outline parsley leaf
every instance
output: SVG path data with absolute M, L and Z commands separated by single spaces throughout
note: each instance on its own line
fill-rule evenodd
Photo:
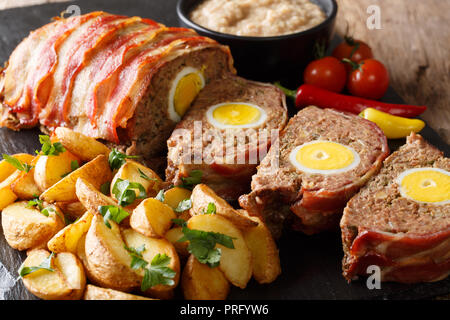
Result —
M 216 244 L 220 244 L 230 249 L 234 249 L 233 238 L 224 234 L 193 229 L 188 229 L 186 221 L 179 219 L 173 219 L 172 221 L 176 224 L 182 227 L 183 237 L 176 242 L 181 242 L 190 241 L 187 250 L 196 257 L 198 261 L 212 268 L 216 267 L 220 264 L 221 252 L 221 248 L 216 248 Z
M 111 226 L 109 222 L 109 220 L 111 220 L 119 224 L 127 217 L 129 216 L 129 213 L 121 208 L 118 207 L 113 205 L 108 205 L 106 206 L 100 206 L 99 205 L 98 210 L 103 217 L 104 217 L 104 221 L 105 225 L 109 228 L 111 228 Z
M 110 195 L 110 182 L 107 182 L 103 184 L 100 187 L 100 191 L 104 194 L 108 196 Z
M 181 177 L 182 183 L 180 186 L 181 187 L 191 190 L 198 184 L 201 183 L 202 176 L 203 174 L 201 170 L 193 170 L 189 172 L 189 177 Z
M 112 192 L 115 196 L 118 201 L 119 205 L 126 206 L 132 204 L 136 198 L 136 193 L 133 189 L 139 190 L 139 194 L 137 198 L 142 199 L 148 197 L 145 188 L 140 183 L 132 182 L 118 178 L 115 183 L 113 187 Z
M 202 212 L 205 214 L 216 214 L 216 207 L 215 203 L 211 202 L 209 203 L 208 204 L 207 209 Z
M 144 244 L 137 248 L 132 248 L 125 246 L 125 248 L 129 253 L 132 258 L 131 264 L 131 268 L 135 270 L 140 268 L 144 270 L 144 276 L 141 285 L 141 290 L 145 291 L 152 287 L 160 284 L 165 285 L 173 285 L 176 272 L 167 266 L 170 262 L 171 258 L 165 254 L 162 255 L 158 253 L 158 254 L 154 256 L 150 264 L 143 259 L 142 253 L 146 250 Z
M 51 266 L 51 262 L 54 256 L 54 255 L 53 251 L 39 266 L 26 267 L 22 264 L 18 271 L 20 277 L 24 277 L 38 270 L 39 270 L 43 269 L 52 272 L 54 272 L 54 270 Z
M 40 211 L 44 209 L 43 205 L 43 201 L 41 200 L 36 196 L 33 200 L 29 200 L 27 204 L 27 206 L 28 208 L 37 207 L 37 209 Z
M 7 162 L 12 165 L 17 169 L 21 171 L 29 172 L 29 171 L 34 167 L 26 163 L 22 163 L 21 161 L 16 158 L 13 157 L 6 154 L 2 154 L 3 159 Z
M 66 151 L 66 150 L 60 142 L 51 143 L 50 137 L 47 135 L 39 135 L 39 140 L 42 145 L 41 150 L 42 151 L 36 151 L 37 154 L 45 155 L 50 156 L 56 156 Z
M 164 190 L 160 190 L 156 196 L 155 199 L 159 200 L 160 202 L 164 203 L 165 199 Z
M 140 172 L 140 177 L 146 180 L 151 181 L 157 181 L 159 180 L 155 178 L 151 178 L 146 175 L 139 167 L 138 169 L 139 174 Z
M 129 159 L 138 158 L 141 156 L 133 156 L 127 155 L 121 152 L 114 148 L 110 153 L 109 156 L 108 161 L 111 169 L 113 170 L 118 169 L 126 162 L 125 159 Z
M 187 199 L 180 201 L 176 209 L 174 210 L 178 213 L 180 213 L 191 208 L 192 207 L 192 203 L 190 199 Z

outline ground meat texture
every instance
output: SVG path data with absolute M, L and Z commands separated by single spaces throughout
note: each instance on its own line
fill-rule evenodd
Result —
M 168 142 L 168 166 L 166 170 L 166 179 L 177 185 L 181 183 L 181 178 L 188 176 L 192 170 L 202 170 L 202 182 L 206 184 L 222 197 L 228 200 L 235 200 L 242 194 L 248 192 L 251 177 L 256 171 L 256 167 L 261 154 L 270 147 L 270 136 L 271 130 L 280 130 L 285 126 L 287 119 L 287 111 L 284 94 L 273 85 L 247 80 L 231 75 L 223 79 L 214 80 L 202 90 L 181 122 L 177 125 L 176 130 L 186 130 L 187 134 L 191 136 L 191 142 L 187 141 L 174 132 Z M 226 102 L 245 102 L 255 104 L 264 110 L 267 115 L 266 122 L 255 128 L 251 129 L 258 134 L 249 134 L 241 144 L 237 139 L 227 140 L 225 135 L 228 130 L 216 128 L 208 122 L 206 112 L 210 106 Z M 198 120 L 202 126 L 202 138 L 200 150 L 194 144 L 194 124 Z M 181 156 L 189 145 L 193 152 L 191 157 L 185 159 Z M 249 161 L 248 154 L 255 154 L 259 156 L 253 164 Z M 223 161 L 227 148 L 233 151 L 227 155 L 231 161 Z M 264 130 L 268 133 L 267 140 L 261 138 L 260 130 Z M 233 133 L 252 132 L 245 129 L 233 129 Z M 195 162 L 193 157 L 198 150 L 204 152 L 197 154 L 200 161 Z M 237 160 L 240 156 L 246 159 L 244 164 L 238 164 Z M 221 144 L 223 140 L 227 144 Z
M 128 123 L 125 134 L 128 138 L 127 149 L 127 154 L 138 154 L 143 156 L 148 159 L 167 153 L 166 145 L 167 141 L 176 125 L 169 117 L 167 109 L 168 107 L 169 91 L 176 76 L 184 67 L 193 67 L 203 71 L 206 84 L 213 79 L 225 77 L 225 75 L 234 71 L 229 69 L 229 56 L 222 50 L 218 48 L 207 48 L 200 50 L 194 50 L 187 54 L 181 56 L 161 67 L 155 75 L 148 89 L 148 92 L 137 107 L 134 117 Z
M 252 214 L 262 216 L 268 223 L 273 233 L 278 237 L 281 233 L 283 222 L 293 212 L 300 219 L 294 219 L 294 223 L 288 223 L 296 229 L 311 235 L 337 226 L 343 208 L 350 197 L 373 175 L 378 172 L 382 162 L 389 152 L 386 138 L 376 125 L 355 115 L 347 114 L 330 109 L 322 109 L 312 106 L 299 111 L 297 115 L 290 119 L 288 124 L 281 134 L 279 145 L 279 166 L 274 169 L 270 164 L 278 156 L 277 151 L 271 149 L 258 168 L 257 174 L 253 176 L 251 186 L 253 192 L 238 199 L 240 204 Z M 305 173 L 293 166 L 289 159 L 290 152 L 297 146 L 316 140 L 327 140 L 350 146 L 359 154 L 361 161 L 354 169 L 342 173 L 326 175 Z M 273 210 L 271 203 L 278 203 L 278 210 Z
M 410 282 L 433 281 L 446 276 L 450 271 L 450 205 L 436 205 L 429 203 L 420 203 L 401 196 L 398 185 L 395 180 L 400 173 L 408 169 L 424 167 L 438 168 L 450 171 L 450 159 L 443 156 L 442 152 L 429 144 L 419 135 L 413 133 L 407 138 L 407 143 L 386 159 L 379 174 L 371 179 L 364 188 L 347 203 L 341 222 L 341 226 L 344 252 L 343 267 L 344 276 L 349 280 L 354 279 L 359 274 L 365 274 L 368 263 L 381 265 L 383 280 L 388 281 Z M 419 273 L 416 269 L 423 269 Z

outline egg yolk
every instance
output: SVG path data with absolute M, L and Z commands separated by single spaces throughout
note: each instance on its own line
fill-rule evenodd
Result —
M 202 88 L 202 80 L 198 73 L 190 73 L 181 78 L 177 85 L 174 96 L 174 108 L 176 113 L 181 117 L 184 115 Z
M 291 155 L 291 162 L 297 167 L 306 172 L 313 173 L 335 173 L 352 169 L 359 163 L 359 156 L 354 150 L 347 146 L 335 142 L 325 141 L 313 141 L 315 142 L 306 143 L 294 149 Z
M 423 202 L 435 203 L 442 202 L 450 202 L 450 172 L 441 169 L 431 168 L 420 168 L 418 169 L 413 169 L 403 172 L 399 178 L 398 182 L 402 196 L 418 201 Z
M 261 112 L 256 108 L 250 105 L 234 103 L 225 104 L 218 107 L 214 110 L 212 114 L 214 119 L 218 122 L 224 125 L 234 125 L 236 126 L 250 124 L 257 122 L 261 116 Z

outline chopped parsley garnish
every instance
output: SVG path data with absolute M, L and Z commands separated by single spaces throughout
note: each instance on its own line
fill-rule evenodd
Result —
M 118 169 L 126 162 L 125 159 L 128 159 L 139 158 L 139 156 L 133 156 L 127 155 L 121 152 L 114 148 L 110 153 L 109 156 L 108 161 L 111 169 L 113 170 Z
M 59 142 L 52 143 L 49 136 L 45 135 L 39 135 L 39 140 L 42 145 L 41 150 L 40 152 L 36 150 L 36 153 L 41 155 L 52 156 L 56 156 L 66 151 L 62 144 Z
M 135 270 L 138 269 L 144 269 L 144 276 L 141 285 L 141 290 L 145 291 L 152 287 L 160 284 L 165 285 L 173 285 L 176 272 L 167 266 L 170 262 L 171 258 L 165 254 L 158 254 L 154 256 L 150 264 L 143 259 L 142 253 L 146 250 L 144 245 L 137 248 L 132 248 L 125 246 L 125 249 L 129 252 L 132 259 L 131 264 L 131 268 Z
M 41 200 L 36 196 L 33 200 L 29 200 L 27 206 L 29 208 L 35 207 L 41 211 L 44 209 L 43 205 L 43 201 Z
M 187 199 L 180 201 L 176 209 L 174 210 L 178 213 L 180 213 L 191 208 L 192 207 L 192 203 L 190 199 Z
M 109 220 L 111 220 L 119 224 L 127 217 L 129 216 L 129 213 L 123 209 L 119 207 L 112 205 L 108 205 L 106 206 L 99 206 L 98 209 L 99 213 L 103 216 L 105 225 L 109 228 L 111 228 L 111 226 L 109 222 Z
M 132 182 L 118 178 L 115 183 L 112 189 L 112 192 L 115 196 L 118 201 L 119 205 L 126 206 L 132 204 L 136 198 L 141 199 L 147 198 L 147 194 L 145 188 L 140 183 Z M 139 195 L 136 197 L 136 194 L 134 190 L 135 189 L 139 190 Z
M 213 202 L 209 202 L 211 203 L 208 203 L 207 209 L 202 213 L 206 214 L 216 214 L 216 206 Z
M 139 167 L 138 169 L 139 174 L 140 172 L 140 177 L 146 180 L 151 181 L 157 181 L 159 180 L 155 178 L 151 178 L 146 175 Z
M 164 190 L 160 190 L 156 196 L 155 199 L 159 200 L 160 202 L 164 203 L 165 199 Z
M 6 154 L 2 154 L 3 159 L 7 162 L 12 165 L 17 169 L 21 171 L 29 172 L 29 171 L 34 167 L 26 163 L 23 163 L 19 160 L 13 157 Z
M 189 241 L 189 244 L 187 248 L 188 252 L 194 255 L 198 261 L 212 268 L 216 267 L 220 264 L 221 252 L 221 248 L 216 248 L 216 244 L 221 244 L 227 248 L 234 249 L 233 238 L 229 236 L 219 233 L 192 229 L 188 229 L 186 221 L 179 219 L 173 219 L 172 221 L 176 224 L 182 227 L 183 237 L 176 242 L 182 242 Z
M 54 256 L 54 255 L 53 251 L 39 266 L 26 267 L 22 264 L 18 271 L 20 277 L 24 277 L 36 271 L 43 269 L 51 272 L 55 272 L 53 268 L 51 268 L 51 263 Z
M 189 176 L 187 177 L 181 177 L 182 183 L 180 186 L 181 187 L 191 190 L 198 184 L 201 183 L 202 175 L 203 174 L 201 170 L 192 170 L 189 174 Z

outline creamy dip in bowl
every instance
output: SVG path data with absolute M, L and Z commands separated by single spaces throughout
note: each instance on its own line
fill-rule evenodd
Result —
M 309 29 L 319 24 L 325 20 L 326 16 L 322 9 L 316 4 L 308 0 L 204 0 L 195 8 L 190 12 L 190 19 L 199 25 L 211 30 L 223 33 L 244 36 L 252 36 L 261 37 L 285 35 Z

